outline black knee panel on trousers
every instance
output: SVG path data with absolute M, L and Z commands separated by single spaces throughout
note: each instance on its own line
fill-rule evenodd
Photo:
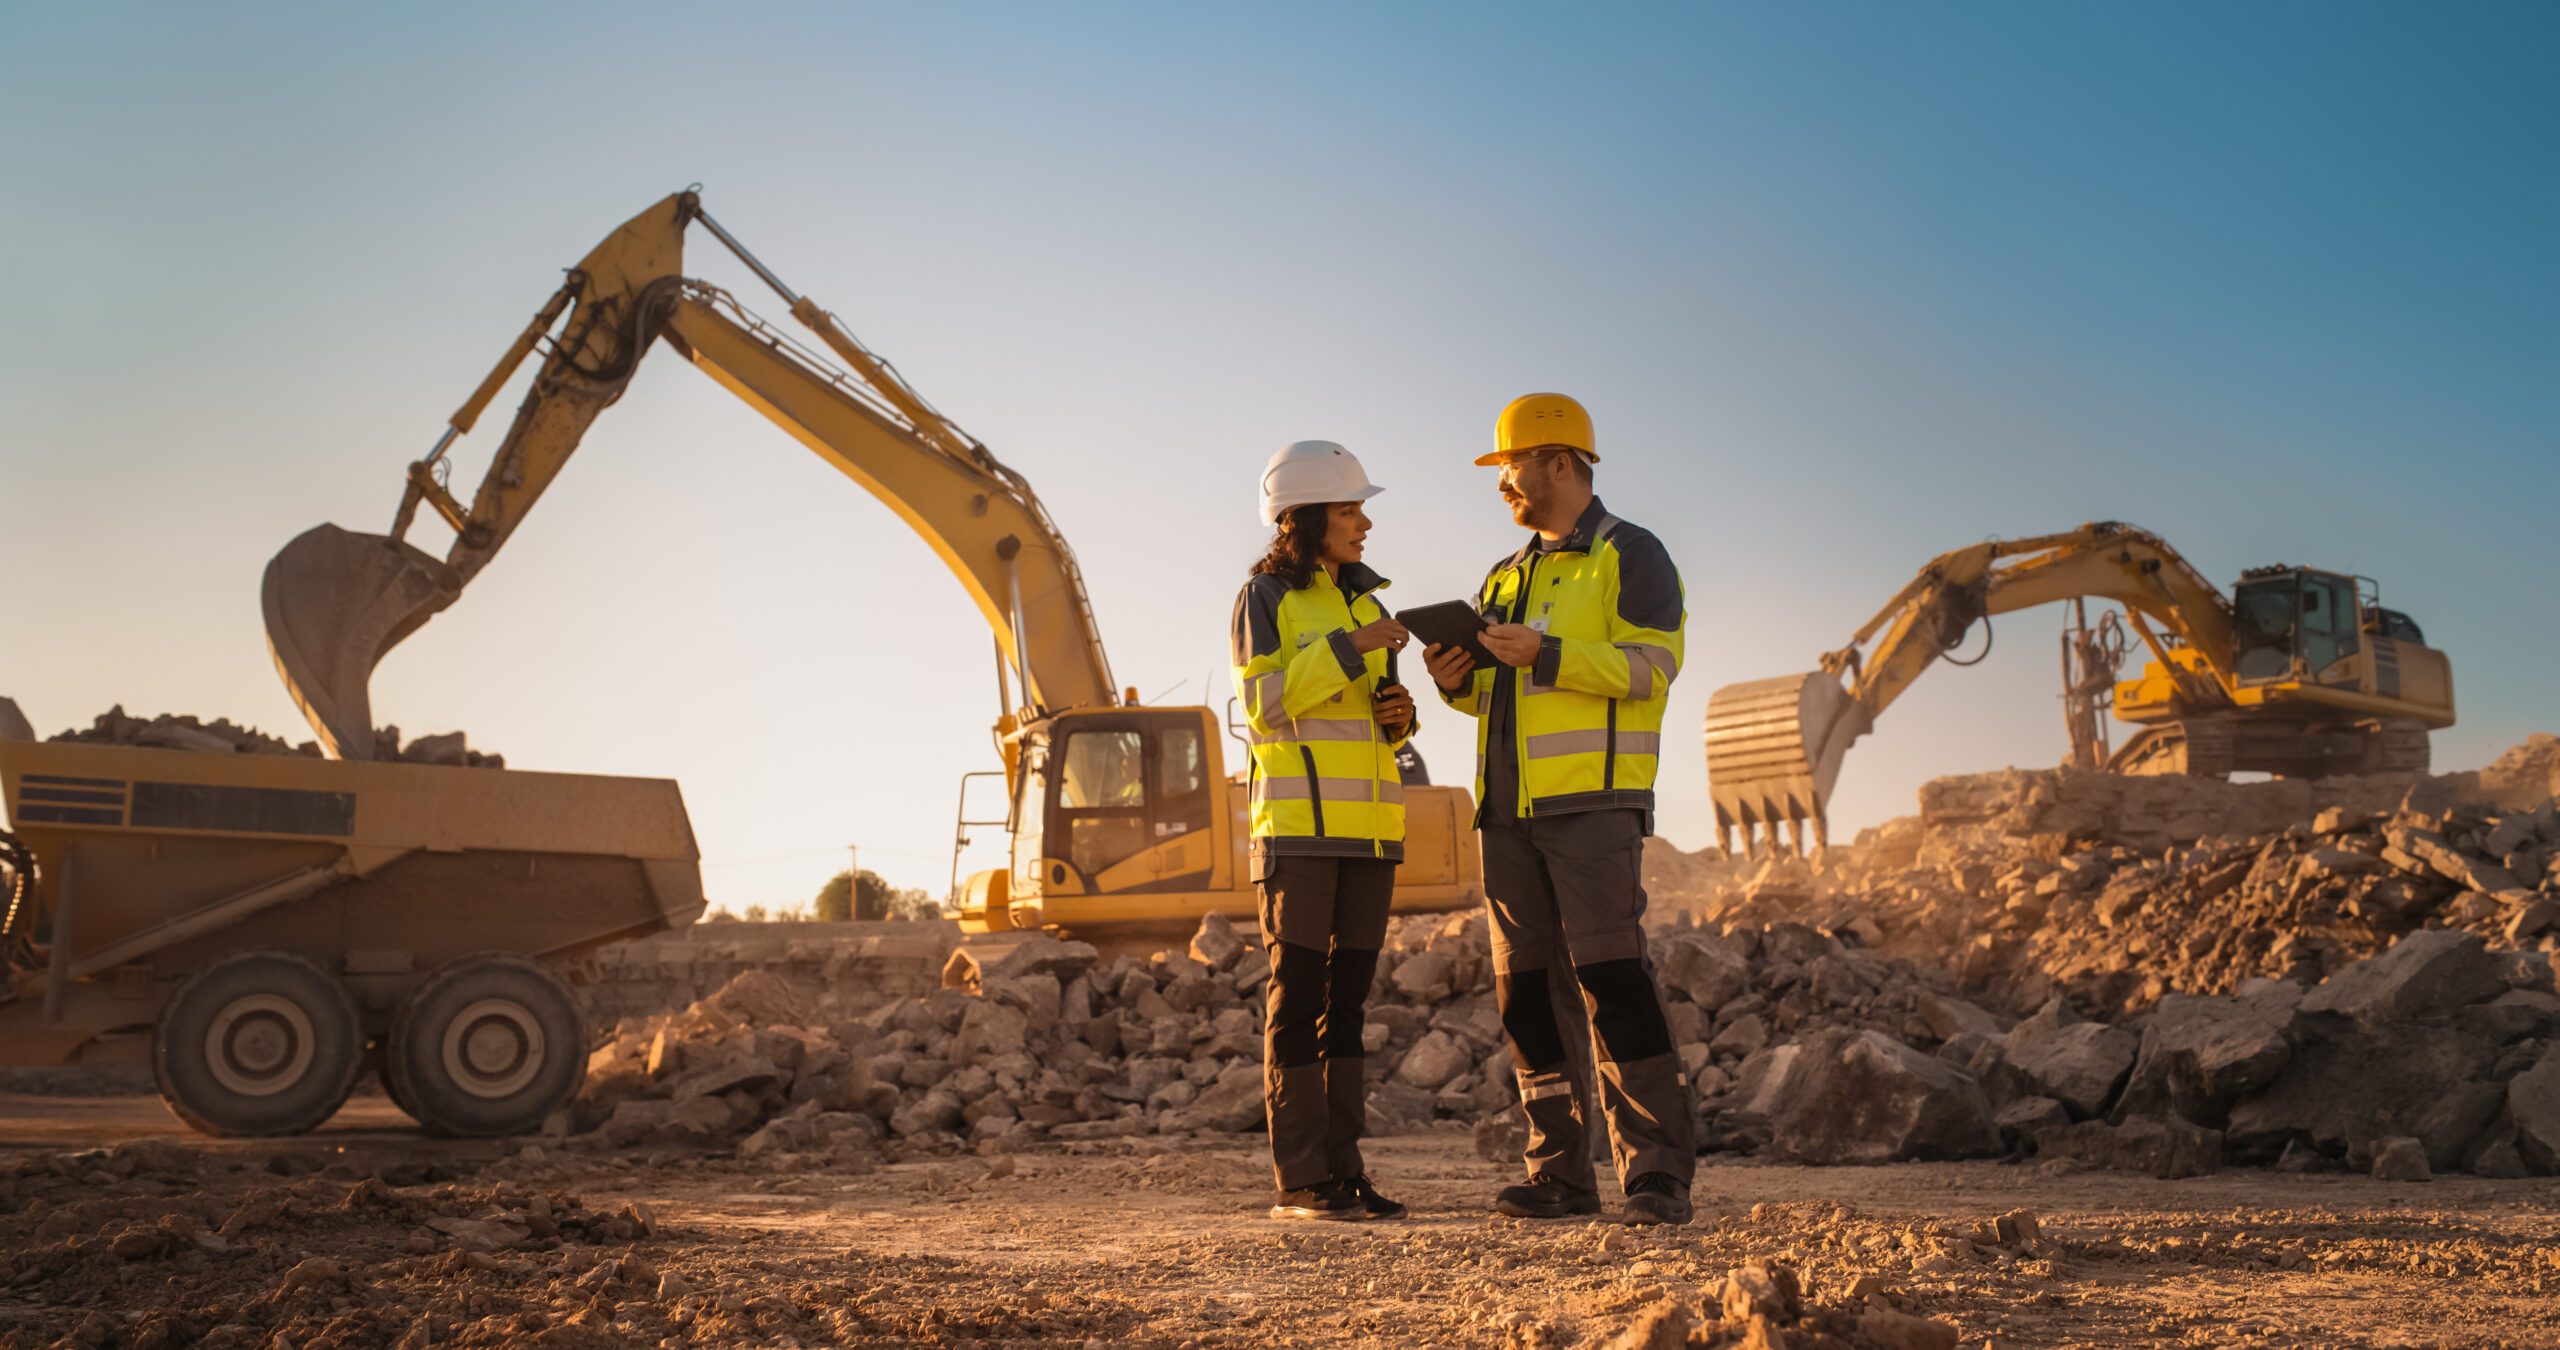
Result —
M 1320 1029 L 1319 1054 L 1325 1060 L 1359 1058 L 1365 1053 L 1363 1042 L 1365 1004 L 1380 961 L 1379 951 L 1337 947 L 1330 952 L 1327 979 L 1327 1002 Z
M 1626 1064 L 1671 1052 L 1674 1046 L 1655 985 L 1641 960 L 1629 958 L 1576 967 L 1577 978 L 1592 1003 L 1592 1021 L 1602 1059 Z
M 1273 969 L 1266 996 L 1267 1048 L 1277 1067 L 1288 1068 L 1314 1064 L 1321 1058 L 1321 1025 L 1328 994 L 1327 952 L 1286 942 L 1271 943 Z
M 1496 972 L 1497 1001 L 1502 1022 L 1513 1045 L 1516 1065 L 1526 1071 L 1546 1070 L 1566 1059 L 1566 1047 L 1550 995 L 1548 970 L 1542 968 L 1517 972 Z

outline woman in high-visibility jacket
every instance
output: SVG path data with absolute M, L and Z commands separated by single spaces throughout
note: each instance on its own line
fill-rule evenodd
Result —
M 1375 596 L 1387 583 L 1361 561 L 1370 524 L 1361 503 L 1379 492 L 1350 453 L 1332 442 L 1304 440 L 1275 455 L 1262 478 L 1262 519 L 1276 531 L 1235 603 L 1231 636 L 1233 677 L 1251 729 L 1251 871 L 1273 970 L 1266 997 L 1266 1097 L 1276 1190 L 1275 1218 L 1400 1218 L 1406 1208 L 1380 1195 L 1367 1177 L 1358 1144 L 1365 1131 L 1364 1003 L 1376 971 L 1403 842 L 1402 785 L 1395 754 L 1414 729 L 1413 699 L 1395 680 L 1394 654 L 1409 638 Z

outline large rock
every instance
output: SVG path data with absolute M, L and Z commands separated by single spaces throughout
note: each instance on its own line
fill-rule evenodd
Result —
M 740 972 L 719 990 L 701 1002 L 703 1006 L 720 1014 L 730 1021 L 753 1027 L 806 1027 L 820 1020 L 815 1007 L 778 974 L 766 969 L 750 969 Z
M 1426 1034 L 1406 1054 L 1396 1070 L 1396 1077 L 1418 1089 L 1437 1089 L 1472 1067 L 1473 1053 L 1444 1032 L 1435 1030 Z
M 1166 1130 L 1209 1130 L 1225 1132 L 1242 1131 L 1262 1124 L 1265 1120 L 1264 1075 L 1261 1065 L 1241 1060 L 1230 1065 L 1186 1107 L 1166 1118 Z
M 2369 1029 L 2387 1022 L 2448 1014 L 2466 1005 L 2496 997 L 2508 987 L 2499 958 L 2489 953 L 2481 935 L 2446 929 L 2410 932 L 2385 952 L 2342 968 L 2302 1000 L 2302 1011 L 2344 1014 Z
M 1221 972 L 1230 970 L 1245 951 L 1248 945 L 1225 915 L 1213 912 L 1204 917 L 1189 946 L 1191 956 L 1211 970 Z
M 2083 1119 L 2099 1114 L 2133 1065 L 2140 1044 L 2136 1037 L 2120 1029 L 2080 1019 L 2058 996 L 2035 1015 L 2014 1026 L 2003 1041 L 2006 1058 L 2038 1093 L 2062 1102 Z
M 1447 998 L 1452 991 L 1455 961 L 1446 953 L 1427 951 L 1409 956 L 1396 966 L 1389 981 L 1398 992 L 1415 1003 L 1428 1004 Z
M 1028 1015 L 1020 1009 L 992 1001 L 982 1001 L 972 1005 L 964 1015 L 951 1051 L 953 1059 L 964 1061 L 983 1055 L 992 1056 L 1019 1053 L 1026 1049 L 1029 1023 Z
M 1677 930 L 1664 937 L 1657 959 L 1657 981 L 1666 992 L 1677 993 L 1701 1008 L 1712 1010 L 1741 995 L 1749 984 L 1747 963 L 1721 940 L 1699 930 Z
M 942 987 L 977 992 L 986 978 L 1047 974 L 1064 983 L 1090 970 L 1098 961 L 1098 951 L 1090 944 L 1037 933 L 1012 933 L 972 941 L 969 945 L 955 948 L 943 969 Z
M 2533 1066 L 2507 1083 L 2507 1107 L 2514 1124 L 2517 1148 L 2528 1163 L 2546 1173 L 2560 1172 L 2560 1045 L 2553 1045 Z
M 1812 1033 L 1769 1052 L 1756 1068 L 1750 1093 L 1737 1105 L 1738 1113 L 1767 1120 L 1775 1150 L 1815 1164 L 1884 1162 L 1905 1159 L 1938 1159 L 1997 1155 L 2002 1147 L 1990 1104 L 1977 1084 L 1964 1072 L 1875 1031 L 1833 1029 Z
M 1989 1011 L 1956 996 L 1923 990 L 1915 999 L 1915 1012 L 1940 1041 L 1949 1041 L 1968 1033 L 1997 1038 L 2005 1035 L 1999 1019 Z
M 2440 1024 L 2394 1023 L 2368 1031 L 2347 1031 L 2297 1048 L 2290 1064 L 2268 1087 L 2242 1098 L 2231 1110 L 2226 1131 L 2229 1145 L 2244 1158 L 2271 1160 L 2290 1142 L 2300 1142 L 2332 1158 L 2365 1156 L 2379 1140 L 2402 1135 L 2422 1138 L 2431 1153 L 2438 1153 L 2439 1141 L 2428 1138 L 2429 1130 L 2459 1128 L 2461 1121 L 2429 1120 L 2430 1113 L 2465 1084 L 2488 1077 L 2499 1050 L 2489 1041 Z
M 2234 1099 L 2272 1083 L 2294 1053 L 2288 1033 L 2302 992 L 2299 986 L 2283 985 L 2245 998 L 2169 994 L 2159 1002 L 2144 1029 L 2140 1048 L 2114 1119 L 2173 1114 L 2200 1125 L 2221 1126 Z

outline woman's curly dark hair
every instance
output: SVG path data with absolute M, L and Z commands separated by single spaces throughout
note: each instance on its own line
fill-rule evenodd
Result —
M 1329 528 L 1330 504 L 1318 502 L 1295 507 L 1284 514 L 1265 553 L 1251 568 L 1249 575 L 1257 576 L 1267 574 L 1280 576 L 1293 589 L 1302 589 L 1308 585 L 1314 570 L 1321 565 L 1322 550 Z

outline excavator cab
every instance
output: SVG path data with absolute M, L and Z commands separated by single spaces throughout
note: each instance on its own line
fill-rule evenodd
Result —
M 1038 739 L 1026 739 L 1016 783 L 1014 842 L 1008 891 L 1018 923 L 1047 899 L 1218 889 L 1213 873 L 1228 851 L 1219 844 L 1216 813 L 1223 781 L 1213 760 L 1212 728 L 1205 708 L 1126 708 L 1061 714 Z
M 2355 578 L 2307 569 L 2263 568 L 2247 571 L 2234 590 L 2234 667 L 2237 680 L 2243 687 L 2293 679 L 2327 685 L 2354 685 L 2359 677 L 2350 660 L 2362 649 L 2363 609 Z

